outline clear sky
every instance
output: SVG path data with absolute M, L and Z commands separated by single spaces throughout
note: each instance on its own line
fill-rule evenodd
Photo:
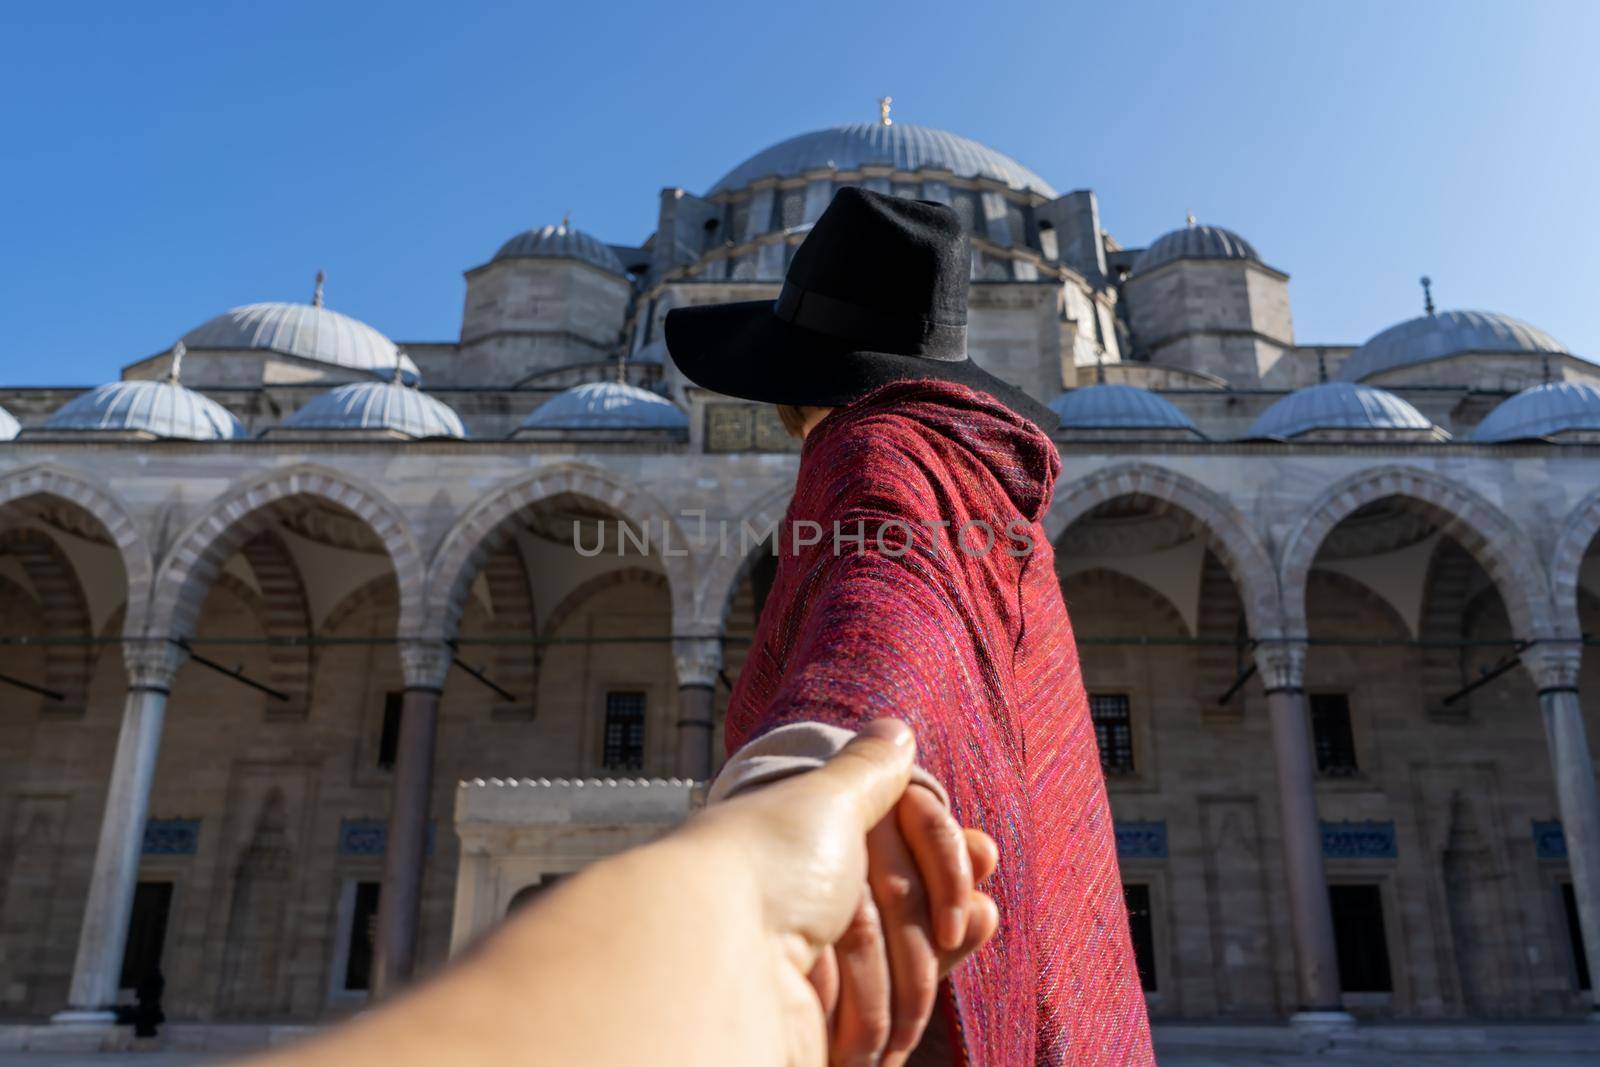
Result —
M 823 3 L 368 3 L 328 2 L 85 3 L 57 0 L 0 8 L 0 384 L 97 384 L 228 306 L 264 300 L 308 300 L 317 268 L 329 271 L 328 303 L 401 340 L 451 340 L 458 330 L 465 271 L 517 231 L 562 218 L 615 243 L 640 243 L 652 230 L 661 187 L 705 191 L 722 173 L 768 144 L 817 127 L 876 118 L 878 96 L 893 95 L 895 118 L 970 135 L 1018 158 L 1062 190 L 1096 189 L 1106 227 L 1126 246 L 1141 246 L 1194 214 L 1247 236 L 1269 263 L 1290 273 L 1296 336 L 1303 342 L 1352 343 L 1421 310 L 1418 275 L 1431 274 L 1440 306 L 1501 310 L 1544 327 L 1578 353 L 1600 359 L 1600 73 L 1600 4 L 1589 0 L 1255 2 Z

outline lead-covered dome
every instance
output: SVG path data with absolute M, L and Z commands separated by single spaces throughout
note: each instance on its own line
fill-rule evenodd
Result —
M 1353 351 L 1340 369 L 1339 376 L 1344 381 L 1360 381 L 1388 371 L 1471 353 L 1552 354 L 1571 355 L 1564 345 L 1539 328 L 1506 315 L 1481 311 L 1457 310 L 1424 315 L 1385 329 Z
M 1119 430 L 1182 431 L 1200 437 L 1198 429 L 1184 413 L 1169 401 L 1143 388 L 1122 384 L 1097 384 L 1061 393 L 1049 406 L 1059 417 L 1059 428 L 1064 431 L 1081 430 Z
M 886 165 L 907 173 L 925 169 L 947 170 L 961 178 L 990 178 L 1017 190 L 1029 190 L 1052 199 L 1058 194 L 1038 175 L 1014 159 L 972 139 L 951 132 L 898 122 L 857 123 L 804 133 L 768 147 L 729 171 L 711 190 L 711 194 L 739 189 L 765 177 L 789 178 L 817 169 L 848 171 L 871 165 Z
M 189 349 L 259 350 L 365 373 L 387 380 L 398 370 L 403 381 L 417 381 L 420 377 L 417 367 L 393 342 L 371 326 L 317 304 L 267 302 L 236 307 L 187 332 L 182 339 Z
M 412 438 L 466 438 L 468 434 L 458 414 L 447 405 L 415 388 L 396 382 L 364 382 L 349 383 L 319 395 L 284 420 L 282 428 L 297 430 L 355 431 L 395 434 Z
M 17 436 L 21 429 L 20 423 L 6 408 L 0 407 L 0 441 L 12 440 Z
M 1249 431 L 1249 438 L 1290 439 L 1321 431 L 1346 431 L 1358 433 L 1442 435 L 1440 431 L 1410 403 L 1386 390 L 1345 382 L 1330 382 L 1298 390 L 1280 399 L 1259 416 Z
M 669 400 L 649 390 L 617 382 L 599 382 L 580 385 L 561 392 L 532 412 L 521 424 L 520 430 L 552 430 L 571 431 L 594 430 L 628 431 L 643 430 L 685 430 L 688 424 L 686 415 Z
M 164 438 L 210 441 L 242 438 L 247 436 L 243 426 L 229 411 L 207 397 L 172 381 L 142 380 L 122 380 L 98 387 L 74 398 L 51 415 L 42 428 L 48 431 L 72 431 L 138 433 Z
M 1176 260 L 1185 259 L 1236 260 L 1261 263 L 1259 255 L 1251 244 L 1238 234 L 1218 226 L 1191 224 L 1161 236 L 1143 251 L 1135 260 L 1130 273 L 1136 275 Z
M 1552 382 L 1522 391 L 1499 404 L 1478 425 L 1472 434 L 1473 442 L 1494 443 L 1526 439 L 1551 437 L 1570 432 L 1600 433 L 1600 388 L 1587 383 L 1573 382 Z
M 519 258 L 540 259 L 571 259 L 586 263 L 619 276 L 626 276 L 626 268 L 610 247 L 591 235 L 564 223 L 526 231 L 510 239 L 495 253 L 494 261 Z

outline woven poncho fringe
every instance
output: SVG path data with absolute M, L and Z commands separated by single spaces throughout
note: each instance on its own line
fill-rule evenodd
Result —
M 779 725 L 810 721 L 856 728 L 880 716 L 899 716 L 915 729 L 921 763 L 946 785 L 958 820 L 987 830 L 999 844 L 1000 868 L 985 888 L 996 898 L 1001 919 L 998 936 L 953 975 L 944 992 L 965 1062 L 976 1067 L 1153 1063 L 1144 1001 L 1131 947 L 1108 804 L 1072 631 L 1042 526 L 1060 461 L 1052 443 L 1032 425 L 984 395 L 954 384 L 901 382 L 882 387 L 821 420 L 805 442 L 795 494 L 780 536 L 781 559 L 748 656 L 730 701 L 726 733 L 729 752 Z

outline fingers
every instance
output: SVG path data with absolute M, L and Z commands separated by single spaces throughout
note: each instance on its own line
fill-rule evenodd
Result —
M 966 911 L 966 931 L 961 945 L 954 951 L 941 954 L 939 977 L 947 975 L 990 940 L 998 930 L 999 916 L 994 900 L 982 892 L 976 892 L 969 900 Z
M 978 829 L 965 828 L 964 835 L 972 868 L 974 885 L 980 884 L 992 875 L 998 864 L 998 849 L 996 843 L 989 835 Z
M 967 900 L 973 889 L 974 879 L 966 835 L 940 799 L 927 789 L 911 787 L 896 807 L 896 815 L 902 836 L 916 862 L 927 897 L 929 913 L 937 947 L 945 951 L 955 950 L 962 943 L 965 933 Z
M 844 935 L 834 946 L 838 969 L 839 997 L 830 1044 L 830 1062 L 838 1067 L 876 1064 L 889 1039 L 891 1026 L 890 975 L 879 912 L 870 894 L 865 894 Z
M 836 790 L 852 798 L 860 817 L 860 826 L 863 832 L 876 825 L 890 811 L 906 790 L 915 753 L 915 740 L 909 728 L 897 719 L 879 719 L 867 725 L 842 749 L 817 771 L 807 776 L 816 786 Z
M 808 976 L 808 980 L 817 996 L 827 1023 L 831 1027 L 838 1004 L 840 989 L 840 980 L 837 960 L 833 946 L 826 946 L 820 953 Z
M 883 1064 L 893 1067 L 915 1046 L 931 1014 L 936 993 L 939 962 L 928 928 L 927 898 L 916 861 L 902 839 L 897 819 L 890 817 L 881 821 L 868 835 L 868 881 L 880 915 L 890 972 L 892 1026 Z

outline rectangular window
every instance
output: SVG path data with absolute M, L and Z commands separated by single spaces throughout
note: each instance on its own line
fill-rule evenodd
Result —
M 380 892 L 380 882 L 361 882 L 356 885 L 343 988 L 348 991 L 367 991 L 370 987 Z
M 606 694 L 604 729 L 603 764 L 607 769 L 639 771 L 643 769 L 645 712 L 646 697 L 643 692 L 629 691 L 613 691 Z
M 1126 694 L 1091 694 L 1089 698 L 1091 715 L 1099 750 L 1102 769 L 1106 775 L 1126 775 L 1134 773 L 1134 760 L 1129 699 Z
M 1572 955 L 1574 959 L 1578 989 L 1583 990 L 1591 989 L 1591 980 L 1573 884 L 1563 882 L 1561 889 L 1566 923 Z
M 1131 938 L 1142 989 L 1147 992 L 1157 991 L 1153 929 L 1149 886 L 1144 884 L 1123 885 Z
M 377 766 L 381 769 L 392 770 L 396 759 L 403 699 L 403 691 L 391 691 L 386 694 L 378 749 Z
M 1309 700 L 1318 774 L 1344 777 L 1356 775 L 1358 768 L 1347 694 L 1337 693 L 1310 694 Z
M 1342 992 L 1393 992 L 1380 887 L 1374 884 L 1356 885 L 1332 885 L 1329 890 L 1341 987 Z
M 119 985 L 124 989 L 134 989 L 159 970 L 168 921 L 173 888 L 172 882 L 141 882 L 136 886 L 122 963 Z

